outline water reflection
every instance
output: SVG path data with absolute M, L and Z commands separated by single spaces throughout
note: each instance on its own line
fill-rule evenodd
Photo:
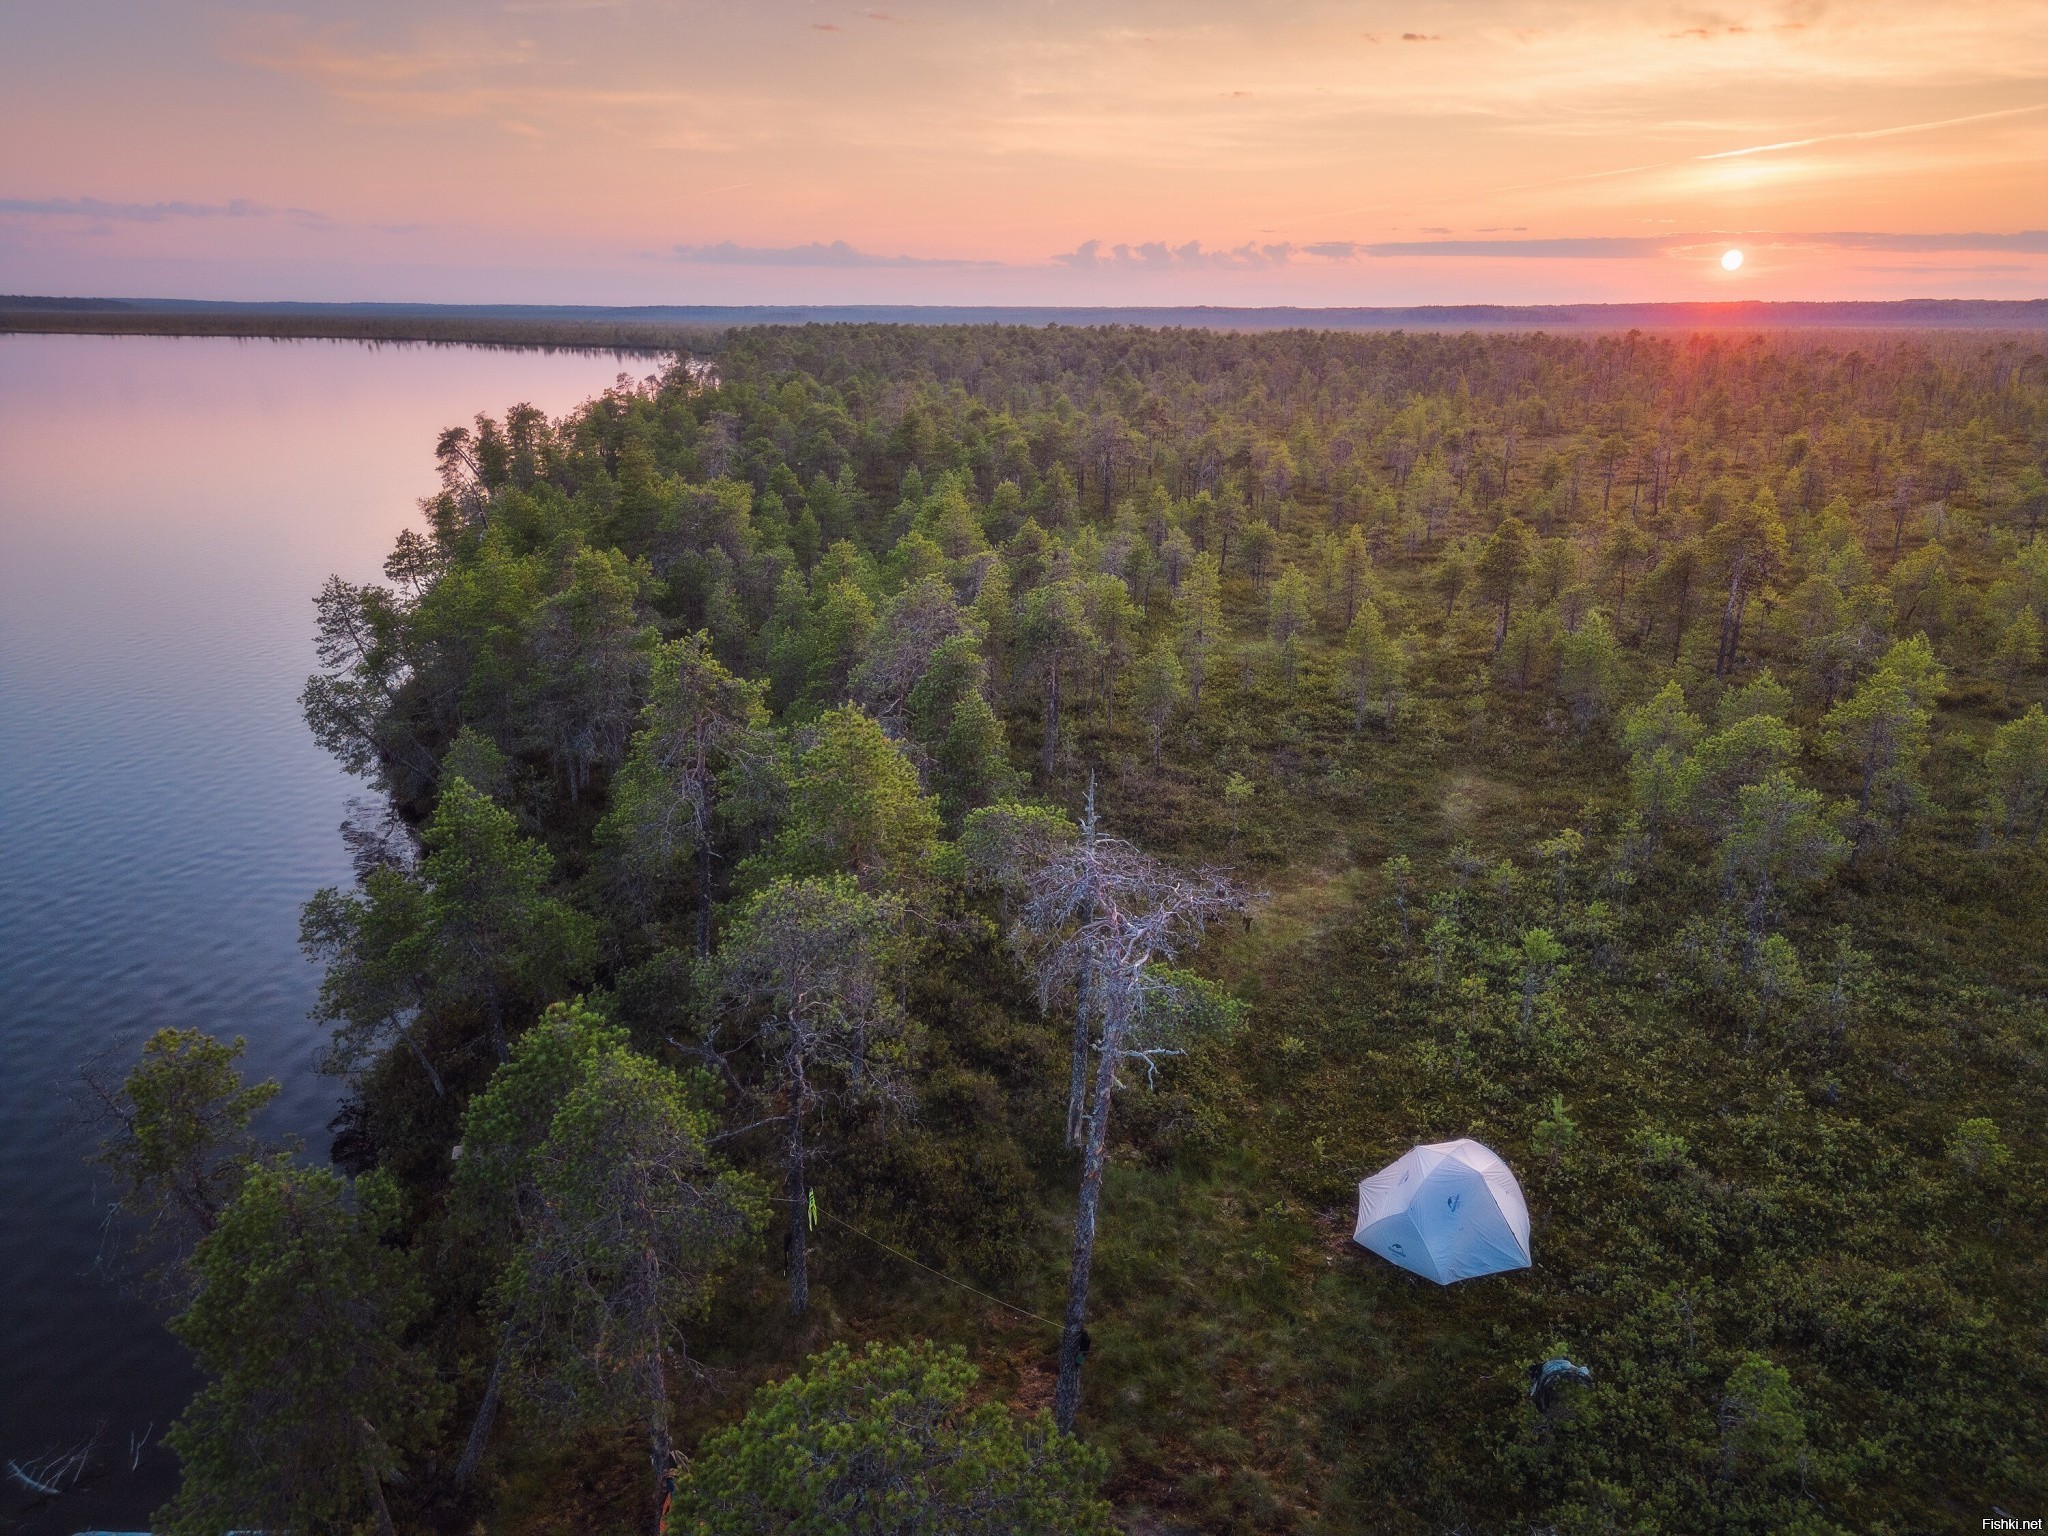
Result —
M 100 1438 L 92 1475 L 77 1493 L 39 1502 L 12 1483 L 0 1490 L 0 1531 L 71 1532 L 97 1523 L 137 1528 L 170 1490 L 175 1464 L 155 1441 L 194 1385 L 181 1351 L 99 1265 L 101 1212 L 72 1095 L 79 1063 L 103 1050 L 124 1061 L 151 1029 L 171 1024 L 248 1037 L 250 1068 L 285 1081 L 266 1129 L 302 1133 L 318 1155 L 335 1085 L 311 1071 L 317 1039 L 304 1017 L 317 980 L 295 948 L 297 906 L 314 889 L 349 873 L 335 829 L 358 785 L 342 776 L 308 739 L 294 700 L 312 663 L 310 598 L 330 571 L 367 580 L 433 480 L 431 449 L 437 429 L 525 399 L 555 414 L 649 361 L 588 354 L 188 339 L 0 336 L 0 1275 L 0 1468 Z M 146 1433 L 150 1444 L 130 1471 L 130 1439 Z

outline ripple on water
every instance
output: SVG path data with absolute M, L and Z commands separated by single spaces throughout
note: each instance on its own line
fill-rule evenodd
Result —
M 74 1095 L 79 1064 L 100 1052 L 121 1062 L 159 1025 L 247 1036 L 251 1071 L 284 1081 L 264 1125 L 324 1150 L 336 1086 L 312 1070 L 319 1039 L 305 1017 L 318 981 L 296 947 L 297 907 L 314 889 L 350 878 L 336 829 L 359 785 L 345 779 L 306 736 L 295 698 L 312 663 L 310 598 L 331 571 L 366 581 L 432 481 L 431 445 L 439 427 L 525 399 L 557 414 L 612 382 L 613 357 L 126 338 L 0 337 L 0 1061 L 0 1270 L 9 1280 L 0 1325 L 0 1458 L 43 1454 L 101 1433 L 115 1452 L 92 1487 L 31 1512 L 0 1490 L 0 1532 L 71 1532 L 95 1523 L 137 1530 L 169 1491 L 175 1468 L 159 1447 L 127 1474 L 127 1437 L 164 1428 L 195 1384 L 188 1364 L 150 1310 L 116 1285 L 102 1259 L 101 1210 Z

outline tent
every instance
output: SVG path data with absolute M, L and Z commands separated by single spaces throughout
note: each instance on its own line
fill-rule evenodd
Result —
M 1474 1140 L 1463 1139 L 1415 1147 L 1384 1169 L 1362 1181 L 1354 1241 L 1398 1265 L 1441 1284 L 1531 1266 L 1530 1221 L 1522 1191 L 1511 1169 L 1496 1153 Z

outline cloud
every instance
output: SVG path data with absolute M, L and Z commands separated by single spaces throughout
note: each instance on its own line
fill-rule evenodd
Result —
M 1926 276 L 1949 277 L 1959 274 L 2001 274 L 2033 272 L 2037 269 L 2027 263 L 1963 263 L 1959 264 L 1907 263 L 1878 265 L 1874 264 L 1858 266 L 1854 270 L 1870 273 L 1893 275 L 1904 273 Z
M 2048 230 L 2026 230 L 2007 233 L 1927 233 L 1835 232 L 1804 235 L 1787 234 L 1741 237 L 1760 244 L 1829 246 L 1838 248 L 1921 253 L 1950 252 L 2013 252 L 2029 254 L 2048 254 Z
M 1051 261 L 1075 270 L 1139 270 L 1156 272 L 1174 270 L 1257 270 L 1286 264 L 1297 248 L 1289 243 L 1247 243 L 1235 248 L 1205 250 L 1197 240 L 1174 246 L 1162 241 L 1108 244 L 1092 238 L 1071 251 L 1052 255 Z
M 1683 233 L 1640 237 L 1576 237 L 1509 239 L 1448 239 L 1380 242 L 1356 245 L 1357 253 L 1377 257 L 1427 256 L 1547 259 L 1642 259 L 1703 248 L 1718 250 L 1735 243 L 1750 248 L 1826 248 L 1915 253 L 1964 252 L 2012 252 L 2048 255 L 2048 230 L 2000 233 L 1799 232 L 1737 231 Z
M 1372 242 L 1329 240 L 1310 242 L 1247 243 L 1233 248 L 1205 249 L 1197 240 L 1174 246 L 1162 241 L 1108 244 L 1094 239 L 1050 259 L 1056 263 L 1078 270 L 1257 270 L 1287 265 L 1299 256 L 1343 263 L 1365 257 L 1409 256 L 1634 257 L 1655 255 L 1677 242 L 1667 237 L 1590 237 L 1584 238 L 1516 240 L 1439 240 Z
M 1175 245 L 1160 241 L 1109 244 L 1093 239 L 1049 259 L 1070 269 L 1092 271 L 1260 270 L 1288 265 L 1301 258 L 1340 263 L 1372 258 L 1473 258 L 1495 260 L 1645 260 L 1704 251 L 1717 255 L 1733 243 L 1753 250 L 1797 247 L 1908 253 L 1999 252 L 2048 255 L 2048 230 L 2002 233 L 1785 232 L 1680 232 L 1648 236 L 1585 236 L 1509 238 L 1448 238 L 1386 241 L 1324 240 L 1309 242 L 1247 243 L 1238 247 L 1206 249 L 1198 241 Z
M 1442 35 L 1424 34 L 1413 32 L 1405 32 L 1400 36 L 1403 42 L 1418 43 L 1438 42 L 1443 40 Z
M 158 223 L 176 219 L 245 218 L 285 217 L 312 224 L 327 224 L 326 216 L 312 210 L 292 207 L 280 208 L 241 198 L 216 204 L 170 201 L 150 203 L 114 202 L 92 197 L 36 199 L 0 198 L 0 215 L 88 218 L 103 221 Z
M 1553 259 L 1633 259 L 1661 254 L 1677 242 L 1667 237 L 1568 237 L 1550 238 L 1474 240 L 1462 239 L 1378 242 L 1358 246 L 1360 253 L 1376 257 L 1409 256 L 1433 256 Z
M 813 268 L 993 268 L 1004 264 L 995 261 L 959 258 L 939 258 L 878 254 L 860 251 L 841 239 L 830 243 L 815 242 L 787 247 L 743 247 L 729 240 L 709 245 L 676 245 L 671 252 L 672 260 L 689 263 L 726 266 Z

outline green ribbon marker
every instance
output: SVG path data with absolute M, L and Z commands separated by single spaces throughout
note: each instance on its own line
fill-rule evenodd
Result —
M 818 1205 L 814 1188 L 808 1195 L 808 1221 L 810 1230 L 815 1230 L 818 1219 Z

